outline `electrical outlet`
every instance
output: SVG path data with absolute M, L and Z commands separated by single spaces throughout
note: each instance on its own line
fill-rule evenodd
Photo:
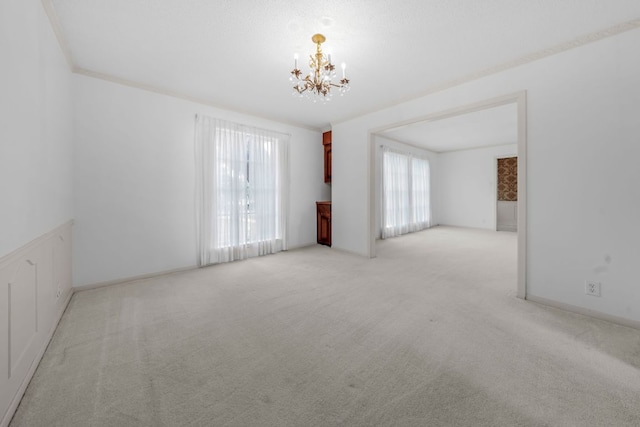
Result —
M 601 296 L 601 283 L 587 280 L 585 283 L 586 283 L 585 289 L 585 293 L 588 295 L 599 297 Z

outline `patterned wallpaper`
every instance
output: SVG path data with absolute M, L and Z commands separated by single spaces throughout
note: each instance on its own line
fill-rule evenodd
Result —
M 498 159 L 498 201 L 517 201 L 517 157 Z

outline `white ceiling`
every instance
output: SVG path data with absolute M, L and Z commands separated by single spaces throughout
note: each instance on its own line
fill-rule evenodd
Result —
M 381 135 L 391 139 L 407 143 L 439 153 L 443 152 L 517 143 L 517 105 L 514 103 L 455 116 L 434 121 L 425 121 L 385 131 Z
M 74 66 L 81 72 L 86 70 L 199 99 L 213 105 L 313 128 L 327 129 L 330 124 L 433 91 L 456 80 L 468 78 L 489 69 L 573 42 L 577 39 L 588 40 L 590 35 L 640 18 L 640 1 L 636 0 L 386 0 L 324 0 L 320 2 L 305 2 L 286 0 L 42 0 L 50 3 L 55 11 L 54 26 L 58 27 Z M 292 98 L 288 77 L 295 51 L 303 58 L 314 50 L 310 37 L 317 31 L 325 35 L 335 63 L 346 62 L 352 89 L 345 97 L 336 96 L 329 104 L 313 104 L 309 100 Z

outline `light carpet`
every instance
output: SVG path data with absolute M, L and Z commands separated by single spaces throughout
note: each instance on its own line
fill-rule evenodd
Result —
M 516 299 L 516 236 L 512 233 L 438 227 L 429 230 L 379 242 L 377 259 L 366 259 L 321 246 L 316 246 L 259 258 L 76 293 L 67 310 L 13 420 L 12 427 L 29 426 L 640 426 L 640 331 Z

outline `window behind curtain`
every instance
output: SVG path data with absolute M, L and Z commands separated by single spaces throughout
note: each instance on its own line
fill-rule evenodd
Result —
M 424 229 L 430 226 L 430 175 L 428 161 L 414 156 L 393 151 L 383 145 L 382 150 L 382 198 L 383 202 L 382 223 L 382 239 Z
M 401 154 L 389 151 L 385 151 L 383 155 L 383 201 L 384 209 L 383 222 L 383 236 L 385 231 L 392 235 L 404 234 L 409 231 L 410 215 L 409 165 L 407 157 Z
M 412 212 L 411 232 L 421 230 L 430 226 L 430 173 L 429 164 L 427 160 L 419 158 L 411 158 L 411 170 L 412 196 L 411 200 Z
M 201 116 L 197 119 L 196 134 L 196 153 L 198 169 L 198 223 L 199 265 L 224 262 L 271 253 L 286 249 L 286 217 L 288 197 L 288 135 Z

